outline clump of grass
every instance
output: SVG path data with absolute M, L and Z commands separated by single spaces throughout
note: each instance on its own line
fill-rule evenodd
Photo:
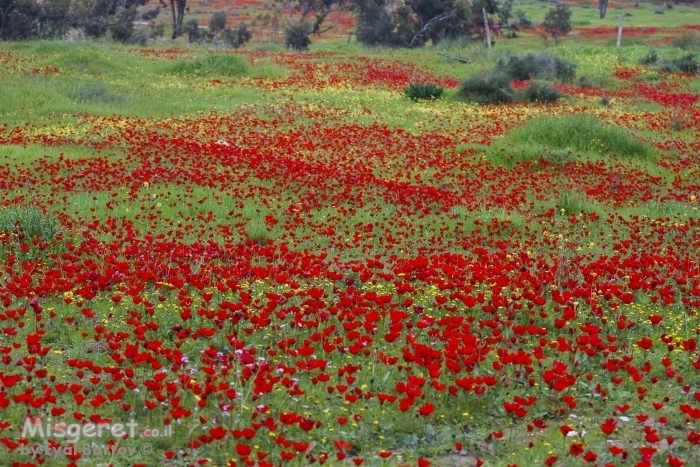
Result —
M 6 257 L 10 254 L 25 254 L 33 258 L 46 255 L 45 251 L 34 246 L 33 241 L 48 242 L 58 238 L 59 224 L 51 215 L 43 213 L 37 206 L 22 207 L 0 208 L 0 257 Z
M 93 84 L 82 84 L 73 89 L 68 92 L 68 97 L 79 103 L 94 103 L 113 104 L 123 101 L 122 97 L 112 92 L 101 83 L 97 83 Z
M 0 232 L 10 235 L 17 235 L 20 240 L 27 241 L 37 238 L 45 240 L 52 240 L 59 228 L 57 221 L 51 216 L 42 212 L 37 206 L 30 206 L 28 207 L 22 207 L 6 208 L 0 209 Z
M 178 75 L 209 76 L 224 76 L 233 77 L 246 75 L 248 71 L 248 66 L 244 59 L 235 55 L 210 55 L 202 59 L 186 61 L 179 61 L 174 64 L 171 69 L 171 73 Z
M 436 100 L 441 98 L 444 91 L 444 88 L 434 83 L 410 83 L 404 90 L 404 96 L 405 96 L 414 101 L 425 100 Z
M 466 78 L 460 83 L 457 93 L 457 98 L 463 101 L 480 104 L 482 105 L 496 103 L 510 103 L 516 101 L 516 94 L 509 77 L 501 73 L 487 73 L 473 75 Z
M 542 53 L 528 53 L 509 57 L 505 60 L 499 60 L 494 70 L 507 76 L 512 80 L 516 80 L 525 81 L 535 79 L 555 80 L 568 82 L 572 81 L 575 75 L 576 65 L 553 56 Z
M 593 210 L 589 203 L 581 197 L 578 193 L 568 190 L 562 190 L 556 203 L 557 212 L 567 215 L 578 214 L 582 212 L 590 212 Z
M 554 103 L 565 95 L 552 86 L 543 82 L 533 81 L 524 93 L 524 97 L 527 101 L 535 103 L 535 102 Z
M 595 117 L 584 115 L 569 115 L 557 117 L 546 116 L 533 119 L 510 133 L 504 138 L 492 144 L 487 153 L 493 164 L 508 166 L 523 162 L 535 162 L 553 151 L 569 151 L 581 153 L 592 153 L 605 156 L 611 154 L 643 160 L 653 160 L 655 156 L 653 148 L 647 144 L 632 137 L 620 127 L 601 124 Z

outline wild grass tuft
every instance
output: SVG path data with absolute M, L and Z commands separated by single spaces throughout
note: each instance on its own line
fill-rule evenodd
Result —
M 248 67 L 244 58 L 234 55 L 210 55 L 201 59 L 186 61 L 179 61 L 174 64 L 171 69 L 171 73 L 178 75 L 209 76 L 224 76 L 233 77 L 246 75 L 248 71 Z
M 440 99 L 444 93 L 444 88 L 434 83 L 412 83 L 404 89 L 404 96 L 405 96 L 414 101 L 425 100 L 433 100 Z
M 57 221 L 51 216 L 42 212 L 37 206 L 30 206 L 28 207 L 16 207 L 0 209 L 0 232 L 9 235 L 17 235 L 20 240 L 27 241 L 38 238 L 45 240 L 52 240 L 59 228 Z
M 533 162 L 545 157 L 549 153 L 561 151 L 598 154 L 603 156 L 614 155 L 644 160 L 653 160 L 656 154 L 651 146 L 630 136 L 624 129 L 611 125 L 603 125 L 594 116 L 580 115 L 553 116 L 538 117 L 515 129 L 503 138 L 492 144 L 487 153 L 490 160 L 496 165 L 510 166 L 523 162 Z

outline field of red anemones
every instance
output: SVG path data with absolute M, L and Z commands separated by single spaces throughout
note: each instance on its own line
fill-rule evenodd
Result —
M 100 49 L 106 71 L 64 66 L 94 46 L 67 45 L 42 55 L 28 45 L 2 50 L 3 84 L 14 105 L 0 131 L 0 241 L 1 279 L 0 458 L 4 465 L 253 465 L 470 465 L 694 465 L 700 458 L 699 327 L 699 125 L 695 77 L 660 74 L 623 56 L 600 86 L 557 85 L 571 97 L 554 105 L 473 106 L 450 100 L 414 104 L 400 95 L 409 82 L 431 80 L 452 89 L 460 81 L 406 55 L 364 56 L 345 52 L 299 53 L 241 52 L 252 68 L 248 77 L 181 77 L 162 71 L 173 62 L 195 58 L 204 51 Z M 568 159 L 495 167 L 485 156 L 490 143 L 536 116 L 589 114 L 654 146 L 659 159 L 643 163 L 609 154 L 570 154 Z M 49 440 L 21 433 L 27 420 L 53 426 L 125 423 L 133 418 L 139 425 L 133 436 L 54 436 Z M 181 109 L 161 116 L 135 95 L 182 100 Z M 286 70 L 278 76 L 255 76 L 256 62 Z M 218 110 L 189 110 L 190 101 L 206 102 L 214 96 Z M 583 64 L 592 54 L 572 47 L 561 52 Z M 96 447 L 114 453 L 109 457 L 95 455 Z

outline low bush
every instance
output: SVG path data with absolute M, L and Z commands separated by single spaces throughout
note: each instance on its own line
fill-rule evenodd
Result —
M 670 44 L 672 46 L 687 51 L 697 50 L 700 49 L 700 34 L 697 32 L 692 30 L 684 33 L 671 39 Z
M 654 50 L 650 50 L 645 56 L 640 59 L 640 63 L 643 65 L 647 65 L 647 66 L 656 64 L 659 60 L 659 56 L 657 52 Z
M 511 79 L 524 81 L 534 79 L 538 79 L 555 80 L 567 82 L 572 81 L 575 76 L 576 65 L 550 55 L 542 53 L 529 53 L 510 57 L 505 60 L 499 60 L 495 70 L 510 77 Z
M 444 91 L 443 87 L 439 86 L 434 83 L 412 83 L 404 89 L 404 95 L 413 101 L 426 100 L 435 100 L 441 98 Z
M 689 54 L 685 56 L 677 59 L 672 60 L 673 67 L 681 73 L 699 74 L 697 73 L 700 72 L 700 64 L 695 59 L 694 54 Z
M 681 73 L 700 74 L 700 63 L 695 60 L 695 55 L 691 53 L 679 58 L 673 59 L 663 59 L 659 58 L 656 63 L 655 70 L 664 73 Z
M 535 103 L 536 102 L 553 103 L 565 95 L 552 86 L 546 83 L 535 81 L 533 81 L 524 93 L 524 97 L 527 101 Z
M 476 74 L 466 78 L 461 82 L 458 88 L 457 95 L 458 99 L 467 102 L 476 103 L 482 105 L 496 103 L 510 103 L 517 100 L 515 91 L 511 84 L 510 77 L 502 73 L 493 73 L 488 73 Z

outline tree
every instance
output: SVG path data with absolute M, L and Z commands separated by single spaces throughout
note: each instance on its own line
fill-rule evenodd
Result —
M 483 24 L 482 20 L 475 20 L 471 17 L 482 18 L 481 7 L 477 6 L 478 0 L 472 6 L 465 0 L 406 0 L 405 4 L 410 7 L 416 18 L 416 32 L 408 46 L 420 45 L 432 39 L 433 43 L 448 39 L 453 39 L 467 35 L 476 24 Z M 478 8 L 478 15 L 473 15 L 471 10 Z M 492 13 L 488 8 L 486 13 Z
M 109 29 L 112 35 L 113 40 L 124 43 L 128 43 L 131 39 L 134 32 L 134 20 L 136 19 L 137 15 L 136 7 L 126 8 L 120 8 L 113 17 L 113 21 L 109 24 Z
M 40 36 L 51 39 L 60 39 L 65 35 L 70 25 L 69 18 L 69 13 L 71 0 L 46 0 L 43 5 L 42 12 L 40 18 Z
M 311 22 L 311 34 L 319 35 L 332 29 L 337 25 L 339 21 L 349 10 L 351 0 L 274 0 L 278 3 L 282 3 L 291 14 L 298 13 L 302 20 L 307 20 L 313 16 L 313 22 Z
M 184 23 L 182 28 L 182 32 L 187 35 L 189 43 L 193 43 L 199 41 L 202 37 L 200 32 L 199 25 L 197 20 L 193 18 Z
M 240 23 L 236 28 L 232 28 L 226 27 L 221 34 L 221 38 L 224 43 L 225 44 L 236 49 L 241 47 L 251 40 L 252 36 L 251 31 L 247 29 L 246 23 Z
M 69 15 L 73 27 L 77 28 L 80 32 L 80 34 L 95 38 L 103 37 L 106 33 L 109 25 L 108 21 L 109 13 L 113 4 L 112 0 L 74 0 L 71 5 Z
M 39 29 L 39 19 L 41 12 L 41 7 L 33 0 L 0 0 L 0 39 L 7 40 L 18 40 L 29 39 L 38 35 Z
M 285 44 L 287 48 L 291 48 L 295 50 L 306 50 L 311 43 L 309 36 L 314 28 L 311 23 L 303 19 L 290 23 L 285 30 L 285 38 L 286 36 Z
M 567 4 L 559 4 L 550 9 L 545 17 L 543 24 L 544 29 L 554 38 L 555 44 L 559 44 L 559 38 L 571 31 L 571 10 Z
M 212 16 L 209 23 L 209 30 L 214 33 L 220 32 L 226 28 L 227 18 L 226 13 L 222 11 L 216 11 Z
M 173 27 L 172 39 L 176 39 L 183 31 L 182 29 L 184 16 L 186 9 L 186 0 L 170 0 L 171 9 L 172 13 Z
M 604 19 L 606 14 L 608 4 L 608 0 L 599 0 L 598 3 L 600 14 L 600 19 Z
M 383 0 L 365 0 L 360 6 L 360 10 L 357 21 L 356 32 L 356 37 L 359 42 L 370 46 L 377 45 L 388 45 L 396 43 L 395 27 L 394 23 L 385 6 Z

